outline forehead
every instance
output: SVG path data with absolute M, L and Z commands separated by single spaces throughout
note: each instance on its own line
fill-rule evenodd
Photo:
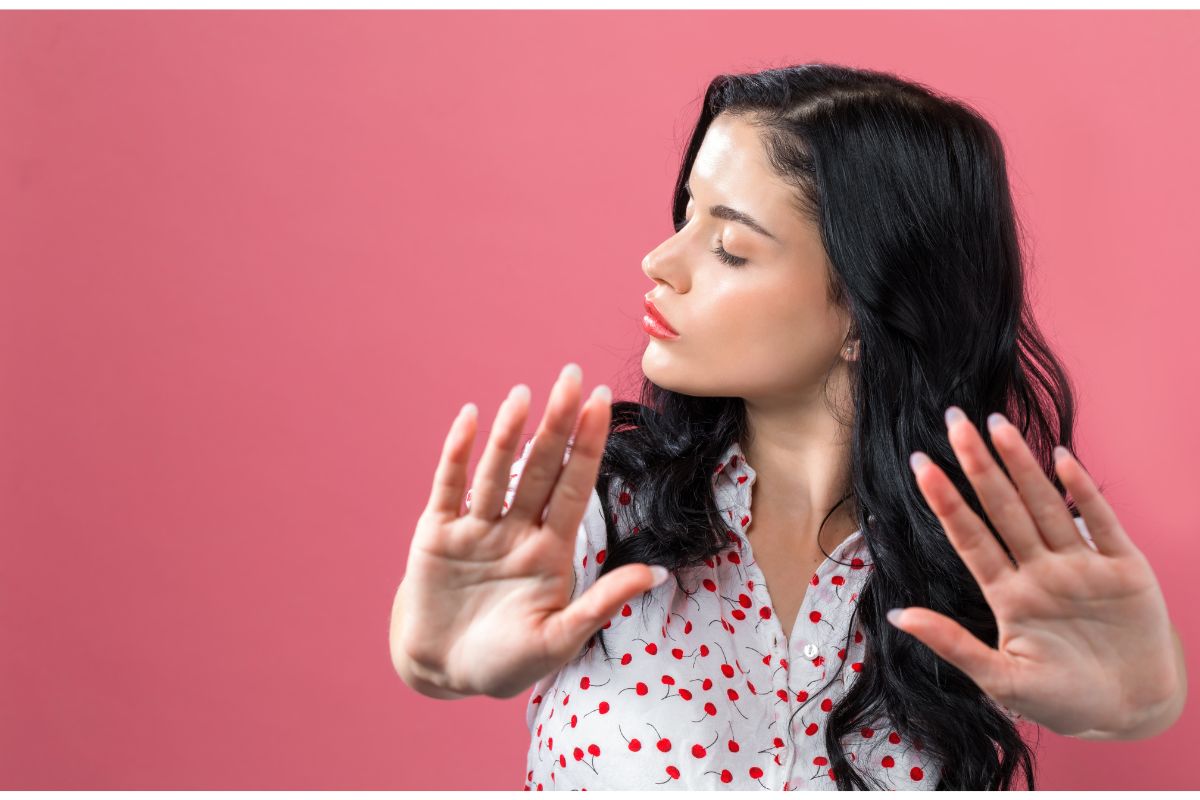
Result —
M 728 206 L 749 215 L 770 231 L 781 244 L 809 240 L 813 235 L 812 226 L 797 207 L 795 191 L 770 166 L 760 138 L 759 129 L 741 119 L 722 114 L 714 120 L 707 131 L 694 161 L 688 180 L 691 195 L 705 205 L 712 203 Z

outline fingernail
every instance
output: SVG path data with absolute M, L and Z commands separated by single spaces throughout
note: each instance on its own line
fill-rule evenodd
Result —
M 902 608 L 891 608 L 886 614 L 887 621 L 893 625 L 899 627 L 899 620 L 903 610 Z
M 596 387 L 593 392 L 593 397 L 599 398 L 606 403 L 611 403 L 612 399 L 612 391 L 610 387 L 602 384 Z
M 966 418 L 964 413 L 958 406 L 950 406 L 945 413 L 945 420 L 947 428 L 951 427 L 954 423 L 958 422 Z
M 910 456 L 910 466 L 915 474 L 922 468 L 931 462 L 927 455 L 920 451 L 914 451 Z
M 1054 456 L 1056 463 L 1060 463 L 1066 459 L 1070 454 L 1066 448 L 1062 446 L 1056 446 L 1053 451 Z
M 990 431 L 995 431 L 1007 422 L 1006 418 L 1000 413 L 996 412 L 989 415 L 987 419 L 987 424 Z
M 649 567 L 654 579 L 653 587 L 660 585 L 666 580 L 669 575 L 669 571 L 664 567 L 660 565 L 653 565 Z
M 508 401 L 512 401 L 523 397 L 527 400 L 530 394 L 530 388 L 524 383 L 515 385 L 511 390 L 507 398 Z
M 576 363 L 572 362 L 565 365 L 559 376 L 560 379 L 569 378 L 577 382 L 581 380 L 582 374 L 581 367 Z

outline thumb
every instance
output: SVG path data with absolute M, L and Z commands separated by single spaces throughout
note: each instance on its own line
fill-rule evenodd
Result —
M 896 627 L 912 635 L 925 644 L 939 656 L 963 672 L 988 694 L 999 700 L 1006 696 L 1006 669 L 1004 659 L 1000 652 L 984 643 L 959 623 L 944 615 L 927 608 L 914 606 L 901 609 L 892 609 L 887 615 L 890 622 Z
M 669 577 L 670 572 L 664 568 L 641 564 L 627 564 L 603 576 L 572 603 L 551 618 L 550 625 L 556 629 L 552 640 L 561 644 L 563 654 L 573 655 L 607 622 L 629 601 L 659 585 Z

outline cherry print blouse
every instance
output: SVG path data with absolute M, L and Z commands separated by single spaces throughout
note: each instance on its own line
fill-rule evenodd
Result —
M 711 480 L 718 505 L 729 517 L 729 547 L 700 565 L 678 571 L 682 592 L 673 577 L 624 607 L 603 628 L 611 659 L 595 644 L 559 670 L 534 684 L 525 709 L 530 738 L 523 784 L 525 790 L 756 789 L 788 790 L 837 789 L 823 739 L 827 715 L 863 670 L 864 632 L 857 623 L 847 642 L 851 611 L 871 567 L 860 529 L 845 539 L 809 578 L 809 586 L 788 640 L 773 612 L 771 597 L 751 547 L 751 492 L 756 476 L 736 442 L 725 452 Z M 892 790 L 934 789 L 940 776 L 940 764 L 923 752 L 921 744 L 900 736 L 887 719 L 879 719 L 842 738 L 843 748 L 858 770 Z M 576 539 L 574 600 L 593 584 L 606 553 L 605 523 L 598 493 L 594 490 Z M 610 491 L 619 536 L 637 535 L 635 491 L 614 481 Z M 532 439 L 514 464 L 504 508 L 508 507 L 532 445 Z M 1081 518 L 1076 520 L 1082 535 L 1091 543 Z

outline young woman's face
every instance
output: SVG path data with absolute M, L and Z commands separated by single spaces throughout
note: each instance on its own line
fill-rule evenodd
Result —
M 754 127 L 724 113 L 713 121 L 698 152 L 689 180 L 691 194 L 682 228 L 644 257 L 642 270 L 657 284 L 645 294 L 680 335 L 670 340 L 651 336 L 641 363 L 647 378 L 664 388 L 694 396 L 722 396 L 771 401 L 811 400 L 838 357 L 851 319 L 827 301 L 827 280 L 831 270 L 817 228 L 794 207 L 794 190 L 771 171 Z M 750 216 L 766 233 L 711 209 L 721 205 Z M 742 265 L 726 264 L 716 252 L 721 247 Z

